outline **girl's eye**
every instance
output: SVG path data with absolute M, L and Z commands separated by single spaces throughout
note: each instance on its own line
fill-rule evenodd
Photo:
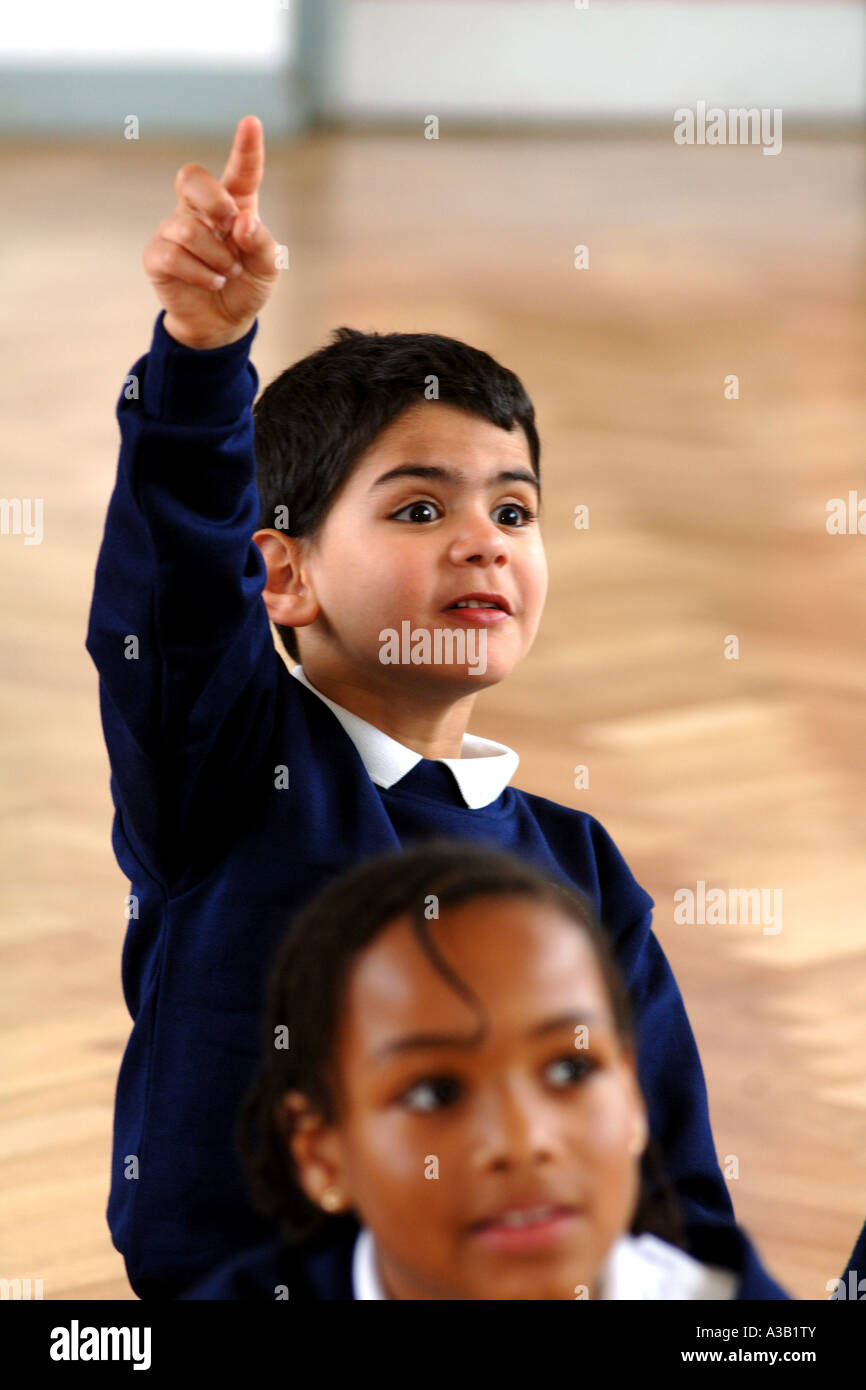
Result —
M 402 1094 L 401 1101 L 406 1108 L 415 1112 L 426 1113 L 454 1104 L 460 1093 L 459 1083 L 451 1077 L 438 1077 L 426 1079 L 415 1084 Z
M 597 1068 L 597 1063 L 588 1056 L 580 1057 L 564 1056 L 553 1061 L 546 1070 L 547 1079 L 555 1086 L 564 1088 L 578 1084 Z

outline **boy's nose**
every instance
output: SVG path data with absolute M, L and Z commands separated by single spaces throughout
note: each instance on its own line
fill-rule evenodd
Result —
M 488 518 L 480 518 L 461 527 L 458 535 L 452 540 L 450 548 L 452 560 L 459 563 L 501 563 L 507 559 L 507 544 L 499 528 Z

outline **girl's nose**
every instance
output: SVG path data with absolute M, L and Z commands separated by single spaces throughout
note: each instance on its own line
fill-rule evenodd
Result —
M 491 1096 L 479 1117 L 476 1161 L 479 1167 L 503 1170 L 544 1161 L 555 1157 L 559 1147 L 555 1111 L 550 1101 L 536 1094 L 527 1086 L 508 1086 L 495 1096 Z

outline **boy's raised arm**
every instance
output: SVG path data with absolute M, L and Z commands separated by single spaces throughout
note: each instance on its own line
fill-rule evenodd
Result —
M 97 567 L 86 646 L 99 671 L 102 713 L 119 831 L 135 860 L 164 885 L 203 872 L 256 792 L 251 780 L 261 767 L 270 734 L 277 669 L 264 603 L 265 563 L 252 538 L 259 517 L 251 411 L 259 379 L 247 356 L 256 331 L 256 317 L 277 280 L 273 239 L 258 219 L 257 198 L 264 160 L 261 126 L 254 116 L 241 120 L 221 182 L 196 165 L 185 165 L 177 174 L 178 207 L 145 247 L 144 264 L 164 308 L 155 326 L 150 352 L 133 365 L 119 400 L 120 458 Z

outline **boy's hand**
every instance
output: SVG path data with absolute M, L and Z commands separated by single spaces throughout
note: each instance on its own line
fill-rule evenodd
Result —
M 275 264 L 276 243 L 258 219 L 258 191 L 264 170 L 264 141 L 261 123 L 256 116 L 245 116 L 238 123 L 231 152 L 220 182 L 200 165 L 188 164 L 180 168 L 174 183 L 179 199 L 174 215 L 164 220 L 143 251 L 143 265 L 166 311 L 163 324 L 169 335 L 190 348 L 204 349 L 219 347 L 244 337 L 274 288 L 279 272 Z

